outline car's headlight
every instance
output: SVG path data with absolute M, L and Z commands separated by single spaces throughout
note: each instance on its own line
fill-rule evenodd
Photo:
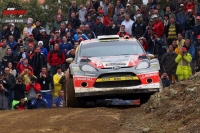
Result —
M 150 62 L 151 69 L 156 70 L 160 70 L 160 66 L 159 62 L 152 62 L 151 64 Z
M 137 66 L 136 69 L 145 69 L 149 67 L 149 63 L 145 61 L 140 62 Z
M 83 65 L 81 68 L 82 71 L 89 71 L 87 72 L 98 71 L 96 69 L 89 65 Z

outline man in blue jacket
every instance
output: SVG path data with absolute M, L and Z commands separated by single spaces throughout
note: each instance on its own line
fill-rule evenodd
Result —
M 54 99 L 53 107 L 64 107 L 65 103 L 64 92 L 64 90 L 60 90 L 59 92 L 59 96 Z
M 36 96 L 36 98 L 31 101 L 31 107 L 34 109 L 45 108 L 49 108 L 47 100 L 44 98 L 42 96 L 39 92 Z
M 190 39 L 188 38 L 186 38 L 185 43 L 185 45 L 184 45 L 186 48 L 188 52 L 192 57 L 192 62 L 191 60 L 190 66 L 192 70 L 193 75 L 194 73 L 194 66 L 195 58 L 196 52 L 195 54 L 196 51 L 194 45 L 192 44 Z

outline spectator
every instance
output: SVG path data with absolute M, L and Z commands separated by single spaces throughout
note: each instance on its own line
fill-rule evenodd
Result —
M 10 71 L 10 75 L 11 73 L 15 78 L 17 76 L 17 72 L 12 63 L 13 62 L 8 62 L 8 67 Z
M 41 88 L 40 84 L 36 82 L 37 80 L 38 79 L 32 76 L 30 79 L 30 83 L 26 85 L 26 92 L 28 92 L 27 98 L 28 100 L 28 108 L 31 108 L 29 109 L 34 108 L 30 105 L 32 104 L 31 101 L 36 97 L 36 93 L 39 93 L 41 89 Z
M 168 73 L 163 73 L 161 77 L 161 81 L 162 81 L 163 88 L 168 87 L 169 87 L 172 82 L 171 81 L 169 78 L 170 77 L 166 74 Z
M 23 83 L 23 81 L 21 77 L 18 77 L 16 81 L 16 83 L 14 89 L 14 97 L 12 103 L 12 110 L 14 106 L 18 103 L 19 103 L 19 102 L 21 99 L 22 97 L 24 100 L 25 94 L 26 85 Z
M 26 50 L 27 48 L 27 46 L 23 44 L 23 40 L 20 38 L 19 37 L 17 44 L 17 46 L 16 44 L 14 48 L 15 50 L 15 55 L 19 55 L 18 54 L 20 50 L 20 48 L 21 46 L 25 48 Z
M 51 75 L 54 75 L 56 72 L 56 66 L 61 65 L 63 65 L 65 61 L 65 57 L 63 53 L 61 53 L 63 52 L 59 50 L 59 44 L 56 43 L 54 46 L 54 49 L 53 50 L 49 52 L 47 59 L 47 61 L 51 67 L 50 66 L 50 71 Z
M 57 15 L 56 21 L 55 21 L 51 30 L 52 31 L 56 31 L 60 29 L 60 26 L 63 21 L 62 20 L 61 15 Z
M 68 43 L 72 44 L 74 47 L 74 38 L 71 37 L 71 33 L 69 31 L 66 33 L 67 43 Z
M 100 6 L 98 1 L 96 0 L 92 0 L 92 6 L 95 10 L 96 12 L 99 6 Z
M 197 50 L 196 63 L 195 68 L 195 72 L 199 72 L 200 70 L 200 47 L 198 47 Z
M 27 53 L 29 58 L 32 59 L 32 58 L 35 53 L 34 48 L 34 44 L 33 43 L 29 43 L 28 45 L 28 49 Z
M 121 18 L 121 14 L 119 13 L 118 13 L 116 18 L 114 22 L 117 27 L 120 27 L 122 22 L 125 21 Z
M 48 55 L 47 49 L 43 47 L 43 41 L 39 41 L 38 43 L 38 47 L 39 46 L 41 50 L 41 54 L 45 55 L 46 58 Z
M 86 17 L 86 21 L 84 23 L 85 25 L 89 25 L 89 27 L 93 32 L 95 24 L 91 17 L 91 14 L 87 14 Z
M 120 36 L 118 37 L 130 36 L 128 32 L 126 32 L 125 27 L 125 25 L 121 25 L 120 30 L 117 34 L 118 35 Z
M 75 51 L 76 53 L 75 49 L 71 49 L 70 52 L 69 50 L 66 56 L 66 60 L 68 58 L 73 58 L 74 60 L 75 56 Z M 65 66 L 66 65 L 65 69 L 66 67 L 66 70 L 69 66 L 69 63 L 66 62 Z M 79 45 L 78 41 L 77 44 Z M 76 47 L 75 46 L 75 48 L 76 48 Z
M 183 37 L 181 33 L 178 33 L 177 39 L 178 38 L 176 43 L 177 43 L 178 46 L 175 50 L 176 55 L 177 54 L 181 54 L 181 50 L 185 43 L 185 39 L 183 39 Z
M 100 10 L 99 12 L 99 16 L 101 19 L 101 21 L 105 26 L 109 26 L 110 22 L 108 18 L 108 17 L 105 16 L 103 10 Z
M 133 23 L 132 30 L 133 37 L 137 38 L 137 39 L 141 37 L 144 33 L 146 28 L 145 22 L 143 21 L 141 17 L 143 16 L 141 14 L 137 14 L 137 16 L 136 14 L 137 20 Z
M 79 7 L 79 19 L 82 24 L 85 20 L 85 17 L 87 13 L 87 11 L 83 4 L 80 4 Z
M 3 61 L 2 60 L 5 55 L 6 55 L 7 51 L 7 50 L 9 47 L 6 42 L 6 39 L 2 39 L 1 43 L 2 41 L 2 47 L 0 47 L 0 54 L 1 52 L 0 57 L 0 68 L 1 68 L 3 64 L 2 63 Z
M 146 52 L 148 49 L 148 44 L 145 38 L 144 37 L 140 37 L 138 40 Z
M 35 53 L 31 60 L 31 65 L 33 69 L 35 75 L 39 75 L 40 72 L 42 68 L 42 66 L 47 66 L 47 63 L 45 55 L 41 53 L 41 49 L 40 46 L 37 46 L 35 52 Z
M 45 29 L 41 26 L 41 22 L 38 18 L 38 20 L 36 20 L 36 27 L 32 30 L 32 34 L 33 34 L 35 40 L 38 41 L 39 41 L 40 34 L 40 30 L 43 29 Z
M 11 23 L 9 29 L 9 31 L 8 29 L 5 35 L 7 38 L 7 39 L 11 40 L 9 38 L 10 35 L 12 35 L 14 40 L 17 42 L 20 37 L 21 36 L 19 31 L 16 29 L 15 30 L 15 26 L 14 23 Z
M 72 1 L 72 4 L 70 8 L 69 7 L 68 16 L 68 20 L 72 19 L 71 18 L 71 13 L 74 12 L 76 16 L 76 18 L 79 18 L 79 10 L 77 6 L 76 1 Z
M 177 40 L 173 40 L 172 43 L 173 50 L 177 55 L 176 50 L 178 46 L 176 42 L 177 42 Z
M 119 31 L 119 27 L 117 27 L 114 23 L 114 19 L 112 18 L 110 18 L 110 26 L 107 26 L 105 30 L 106 35 L 116 35 Z
M 4 87 L 3 82 L 4 81 L 0 80 L 0 110 L 7 110 L 8 108 L 8 98 L 9 94 L 7 89 Z
M 125 16 L 127 13 L 126 14 L 124 8 L 121 8 L 120 11 L 121 17 L 124 21 L 125 20 Z M 130 14 L 129 15 L 130 17 Z
M 85 6 L 86 4 L 86 9 L 87 13 L 90 9 L 93 9 L 92 2 L 89 0 L 87 2 L 86 0 Z
M 149 8 L 148 19 L 148 20 L 153 19 L 153 15 L 155 14 L 153 14 L 154 8 L 154 6 L 152 6 Z M 139 10 L 139 9 L 138 8 L 138 10 Z
M 184 46 L 187 50 L 187 52 L 191 55 L 192 59 L 190 63 L 190 66 L 192 70 L 193 75 L 194 73 L 194 67 L 195 57 L 196 53 L 194 45 L 191 44 L 191 41 L 188 37 L 185 41 L 185 45 Z
M 160 23 L 160 20 L 159 20 L 157 15 L 153 15 L 152 17 L 154 21 L 153 29 L 153 33 L 154 31 L 160 39 L 163 35 L 164 33 L 164 26 L 161 21 Z
M 162 59 L 160 65 L 161 63 L 161 68 L 163 72 L 166 72 L 169 77 L 169 80 L 173 81 L 172 80 L 172 74 L 176 79 L 177 80 L 178 80 L 176 76 L 176 72 L 177 62 L 176 64 L 175 60 L 177 56 L 178 55 L 174 52 L 173 47 L 174 46 L 170 45 L 169 46 L 168 52 L 163 55 Z
M 194 26 L 193 25 L 192 33 L 194 41 L 194 44 L 197 40 L 197 37 L 200 33 L 200 16 L 197 16 L 196 18 L 196 22 Z
M 4 70 L 4 74 L 5 72 L 4 76 L 4 80 L 3 81 L 5 84 L 9 93 L 8 100 L 8 109 L 11 109 L 12 105 L 13 96 L 14 94 L 14 90 L 13 92 L 16 82 L 16 81 L 15 77 L 11 74 L 10 75 L 10 71 L 8 67 L 7 66 Z
M 25 59 L 20 59 L 20 60 L 17 64 L 16 68 L 19 72 L 21 74 L 25 69 L 29 69 L 33 74 L 33 69 L 28 63 L 28 58 L 23 58 Z
M 95 22 L 98 16 L 98 12 L 97 12 L 93 9 L 91 9 L 89 13 L 91 14 L 91 18 L 93 22 L 94 21 Z M 100 5 L 99 7 L 101 7 Z M 101 9 L 102 11 L 102 8 Z M 99 10 L 98 9 L 98 11 L 99 11 Z
M 60 90 L 59 92 L 59 96 L 57 96 L 54 100 L 53 107 L 60 107 L 58 108 L 63 107 L 65 106 L 65 99 L 64 94 L 64 90 Z
M 61 78 L 64 74 L 62 71 L 62 68 L 59 66 L 56 68 L 57 72 L 54 76 L 53 74 L 53 80 L 54 88 L 54 92 L 53 97 L 56 98 L 57 97 L 60 90 L 61 90 L 62 84 L 59 83 L 59 82 Z
M 193 42 L 193 39 L 192 30 L 195 25 L 195 19 L 193 15 L 192 14 L 192 10 L 190 9 L 189 8 L 188 13 L 186 17 L 185 26 L 184 33 L 185 31 L 185 38 L 190 38 L 191 42 Z
M 66 18 L 64 14 L 63 15 L 62 10 L 63 9 L 59 8 L 57 13 L 58 14 L 54 16 L 54 20 L 56 20 L 57 15 L 60 15 L 61 16 L 61 20 L 64 21 L 66 20 Z
M 71 38 L 72 39 L 76 33 L 75 29 L 72 28 L 72 23 L 68 22 L 67 24 L 67 28 L 68 28 L 67 32 L 70 32 Z
M 48 106 L 48 102 L 45 98 L 44 99 L 40 93 L 37 93 L 35 98 L 31 101 L 31 108 L 35 109 L 44 108 L 50 108 Z
M 133 22 L 130 18 L 130 15 L 129 14 L 125 14 L 125 20 L 120 24 L 125 26 L 126 33 L 127 31 L 129 35 L 132 36 L 132 26 L 134 22 L 134 20 Z
M 13 63 L 15 67 L 17 63 L 17 61 L 16 57 L 12 54 L 12 51 L 9 47 L 7 50 L 7 54 L 3 57 L 2 62 L 2 68 L 8 67 L 8 63 L 11 62 L 12 62 L 12 65 Z
M 72 44 L 67 42 L 67 40 L 66 36 L 64 36 L 63 35 L 62 42 L 59 47 L 61 48 L 59 48 L 62 53 L 64 53 L 65 56 L 67 52 L 73 48 Z
M 43 95 L 43 91 L 46 92 L 46 91 L 50 91 L 50 86 L 48 85 L 52 82 L 52 78 L 50 74 L 48 73 L 47 68 L 46 66 L 43 66 L 40 73 L 37 78 L 39 85 L 40 83 L 41 88 L 41 92 Z
M 8 29 L 7 25 L 2 25 L 2 31 L 0 33 L 0 40 L 5 39 L 6 39 L 6 35 L 5 35 L 7 27 Z
M 96 37 L 94 33 L 90 28 L 88 24 L 85 25 L 85 31 L 84 29 L 83 34 L 85 34 L 88 39 L 92 39 L 96 38 Z
M 105 30 L 106 26 L 102 23 L 101 18 L 102 17 L 97 17 L 97 19 L 96 24 L 94 28 L 94 32 L 96 36 L 96 37 L 101 35 L 105 35 Z
M 31 68 L 28 68 L 24 70 L 20 75 L 20 76 L 22 79 L 24 84 L 26 84 L 26 85 L 30 83 L 31 79 L 31 77 L 35 77 L 36 78 L 35 74 L 34 76 L 33 73 L 30 69 Z
M 27 103 L 24 98 L 21 98 L 18 104 L 17 103 L 14 107 L 15 110 L 24 110 L 28 109 Z
M 195 46 L 196 49 L 200 48 L 200 35 L 198 35 L 197 40 L 197 41 L 194 46 Z
M 176 22 L 175 18 L 171 17 L 170 19 L 170 23 L 167 27 L 166 25 L 165 32 L 165 34 L 167 39 L 168 45 L 172 44 L 172 40 L 176 39 L 176 38 L 179 32 L 180 34 L 181 32 L 180 27 L 179 26 Z
M 110 2 L 109 4 L 109 0 L 104 0 L 104 4 L 103 4 L 102 8 L 104 15 L 108 17 L 108 18 L 113 17 L 114 11 L 114 7 Z
M 134 14 L 132 10 L 131 9 L 131 5 L 130 4 L 126 4 L 126 6 L 125 13 L 130 15 L 131 20 L 135 21 L 133 20 L 136 20 L 134 18 Z
M 43 47 L 46 48 L 47 52 L 49 52 L 50 51 L 49 46 L 50 35 L 46 34 L 46 32 L 43 28 L 41 31 L 40 29 L 40 35 L 39 40 L 43 42 Z
M 82 33 L 83 32 L 79 30 L 78 29 L 77 34 L 74 35 L 74 41 L 79 41 L 80 42 L 85 40 L 89 40 L 88 39 L 86 35 Z
M 28 20 L 27 25 L 26 23 L 26 27 L 24 27 L 23 31 L 23 36 L 25 31 L 26 32 L 29 34 L 32 34 L 32 31 L 35 27 L 32 22 L 33 21 Z
M 177 23 L 180 25 L 181 31 L 184 31 L 185 30 L 185 26 L 186 18 L 187 15 L 184 10 L 184 5 L 182 4 L 180 4 L 180 8 L 179 11 L 176 16 Z
M 30 43 L 33 44 L 34 47 L 36 47 L 38 43 L 34 38 L 34 35 L 33 34 L 29 34 L 28 38 L 25 40 L 25 45 L 28 46 L 29 46 Z M 34 31 L 34 30 L 33 29 L 33 31 Z
M 190 65 L 191 60 L 192 62 L 192 58 L 190 54 L 188 52 L 187 54 L 187 49 L 184 47 L 182 47 L 181 54 L 178 54 L 178 55 L 175 60 L 176 64 L 177 62 L 178 64 L 176 71 L 176 74 L 178 77 L 179 82 L 181 80 L 188 79 L 188 77 L 192 75 L 192 71 Z
M 13 35 L 9 35 L 7 42 L 7 44 L 11 49 L 14 55 L 16 44 L 17 46 L 17 43 L 14 39 Z
M 195 6 L 192 0 L 189 0 L 185 2 L 185 12 L 188 13 L 190 9 L 192 12 L 193 15 L 195 11 L 194 10 Z
M 120 3 L 122 2 L 119 0 L 117 0 L 117 1 L 116 5 L 114 9 L 114 13 L 113 18 L 116 19 L 117 14 L 120 13 L 120 9 L 125 7 L 122 6 L 124 5 Z
M 138 8 L 139 8 L 136 4 L 134 0 L 129 0 L 128 4 L 130 4 L 131 9 L 134 15 L 135 15 Z M 133 21 L 134 21 L 134 20 L 133 19 Z
M 28 54 L 24 51 L 24 47 L 22 46 L 20 46 L 20 51 L 18 53 L 16 60 L 17 62 L 21 60 L 19 59 L 22 59 L 23 57 L 23 59 L 27 57 L 28 58 L 29 58 Z M 30 62 L 30 59 L 29 60 Z
M 172 10 L 171 9 L 170 6 L 166 6 L 166 10 L 165 14 L 169 15 L 169 19 L 172 17 L 176 19 L 176 17 L 174 13 L 170 11 Z
M 164 12 L 162 8 L 161 10 L 161 3 L 157 3 L 156 8 L 158 11 L 158 17 L 159 15 L 162 19 L 164 16 Z
M 60 39 L 61 38 L 66 35 L 66 33 L 68 29 L 67 30 L 65 22 L 62 22 L 61 25 L 61 27 L 59 31 L 60 35 Z
M 79 19 L 77 18 L 76 17 L 74 12 L 71 13 L 71 18 L 67 21 L 71 23 L 72 23 L 72 27 L 75 29 L 79 27 L 80 25 L 81 24 Z
M 59 31 L 57 29 L 55 32 L 55 37 L 51 38 L 50 43 L 51 47 L 55 47 L 54 46 L 57 42 L 59 45 L 62 41 L 62 39 L 60 37 Z

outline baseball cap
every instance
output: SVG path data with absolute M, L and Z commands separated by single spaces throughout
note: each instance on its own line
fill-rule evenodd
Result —
M 39 31 L 41 32 L 45 32 L 45 29 L 43 28 Z
M 126 6 L 130 6 L 129 2 L 127 5 L 126 3 Z
M 10 26 L 15 26 L 15 24 L 13 23 L 11 23 Z
M 104 13 L 103 10 L 99 10 L 99 13 Z
M 141 14 L 137 14 L 136 16 L 137 18 L 143 16 Z
M 117 13 L 117 16 L 121 16 L 121 14 L 119 13 Z
M 154 6 L 151 6 L 150 9 L 154 9 Z
M 182 51 L 187 51 L 186 47 L 182 47 Z
M 29 43 L 29 45 L 27 46 L 32 47 L 30 46 L 34 47 L 34 44 L 33 43 Z
M 39 19 L 37 19 L 36 22 L 39 21 L 37 22 L 41 22 L 41 20 Z
M 188 12 L 192 12 L 192 9 L 188 9 Z
M 39 41 L 38 44 L 38 45 L 41 44 L 43 45 L 43 41 Z

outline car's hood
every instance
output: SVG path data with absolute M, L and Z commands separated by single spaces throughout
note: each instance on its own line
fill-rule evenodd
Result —
M 88 64 L 89 64 L 96 68 L 112 68 L 116 66 L 121 67 L 130 67 L 135 66 L 140 62 L 139 55 L 122 55 L 120 56 L 110 56 L 98 57 L 94 57 L 88 58 Z

